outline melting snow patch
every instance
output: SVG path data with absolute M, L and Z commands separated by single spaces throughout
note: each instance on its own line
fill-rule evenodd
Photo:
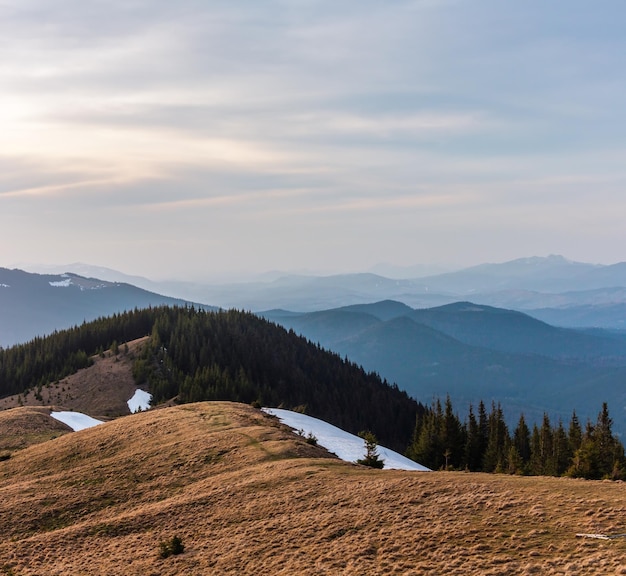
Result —
M 137 389 L 132 398 L 127 401 L 128 406 L 131 413 L 135 413 L 139 411 L 148 410 L 150 407 L 150 403 L 152 399 L 152 395 L 142 390 Z
M 70 427 L 75 431 L 77 431 L 92 427 L 103 423 L 103 422 L 81 413 L 69 411 L 63 411 L 59 412 L 51 412 L 50 416 L 58 420 Z
M 51 281 L 49 282 L 50 286 L 55 287 L 67 287 L 71 286 L 71 278 L 67 278 L 67 279 L 60 281 Z
M 350 462 L 355 462 L 365 456 L 365 443 L 363 439 L 323 421 L 303 414 L 281 409 L 263 408 L 266 413 L 277 416 L 283 423 L 306 436 L 311 434 L 317 438 L 317 443 L 336 455 L 341 459 Z M 419 471 L 430 471 L 429 469 L 394 451 L 379 445 L 378 450 L 379 456 L 384 462 L 384 469 L 395 469 Z

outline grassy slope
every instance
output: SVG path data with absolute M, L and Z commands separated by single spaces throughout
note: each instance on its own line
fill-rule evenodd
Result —
M 17 450 L 55 438 L 72 430 L 68 426 L 50 417 L 50 408 L 38 407 L 29 407 L 25 406 L 3 411 L 0 411 L 0 455 L 7 455 Z
M 94 364 L 71 375 L 55 383 L 51 383 L 41 389 L 41 400 L 37 399 L 33 390 L 26 395 L 14 395 L 0 399 L 0 411 L 18 407 L 21 403 L 25 406 L 45 406 L 59 410 L 72 410 L 85 413 L 95 418 L 106 420 L 113 417 L 129 414 L 127 402 L 134 394 L 136 387 L 132 374 L 132 364 L 134 356 L 139 350 L 146 337 L 128 343 L 129 349 L 128 355 L 120 348 L 120 353 L 114 357 L 108 350 L 103 357 L 93 356 Z
M 130 416 L 22 450 L 0 465 L 0 572 L 21 575 L 48 574 L 123 574 L 134 575 L 215 574 L 570 574 L 626 574 L 626 540 L 603 541 L 576 539 L 576 532 L 626 532 L 626 484 L 545 478 L 525 478 L 457 473 L 417 473 L 371 470 L 340 462 L 308 444 L 262 413 L 242 404 L 204 403 L 155 410 Z M 158 543 L 179 534 L 187 548 L 181 556 L 159 559 Z

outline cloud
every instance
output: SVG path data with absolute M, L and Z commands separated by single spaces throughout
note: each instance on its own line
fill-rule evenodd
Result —
M 97 210 L 108 217 L 89 223 L 86 246 L 105 246 L 112 218 L 125 239 L 145 244 L 157 228 L 161 253 L 187 248 L 198 258 L 201 250 L 216 250 L 221 237 L 244 262 L 249 249 L 247 235 L 268 250 L 266 267 L 274 267 L 285 243 L 321 262 L 332 262 L 338 244 L 383 261 L 386 257 L 368 236 L 373 227 L 386 233 L 385 249 L 392 250 L 395 241 L 408 265 L 420 258 L 414 247 L 432 243 L 442 256 L 488 250 L 487 229 L 491 243 L 506 247 L 506 231 L 519 229 L 519 239 L 551 238 L 548 226 L 566 212 L 570 220 L 613 230 L 614 215 L 626 209 L 618 193 L 624 181 L 626 66 L 623 61 L 622 4 L 609 0 L 600 7 L 575 0 L 566 7 L 532 1 L 507 6 L 495 0 L 411 1 L 344 3 L 322 0 L 243 2 L 136 0 L 128 1 L 24 0 L 5 2 L 0 10 L 0 241 L 18 251 L 35 244 L 23 235 L 50 234 L 49 216 L 80 221 Z M 61 260 L 89 260 L 88 255 L 75 255 L 76 242 L 61 234 L 53 245 Z M 575 244 L 579 230 L 559 221 L 555 226 Z M 459 228 L 483 241 L 456 240 Z M 328 250 L 318 256 L 307 242 Z M 29 260 L 25 252 L 11 260 Z M 605 233 L 597 245 L 608 244 Z

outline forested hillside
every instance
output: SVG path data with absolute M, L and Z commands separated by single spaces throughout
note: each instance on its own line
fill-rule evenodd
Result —
M 488 414 L 483 402 L 479 402 L 477 414 L 470 404 L 468 419 L 462 423 L 453 408 L 451 398 L 447 397 L 444 405 L 438 400 L 434 401 L 430 409 L 417 419 L 412 442 L 407 452 L 411 458 L 433 469 L 463 469 L 471 471 L 493 472 L 526 475 L 572 476 L 593 479 L 623 479 L 626 475 L 626 461 L 624 447 L 612 430 L 612 422 L 607 404 L 603 404 L 595 422 L 589 421 L 583 426 L 574 411 L 566 428 L 561 420 L 555 426 L 545 412 L 540 426 L 533 423 L 530 427 L 522 413 L 512 433 L 505 422 L 501 406 L 493 403 Z
M 406 394 L 356 365 L 309 342 L 304 338 L 251 314 L 237 311 L 209 312 L 192 308 L 160 307 L 134 311 L 103 318 L 20 345 L 0 351 L 0 395 L 4 396 L 43 386 L 89 364 L 89 356 L 149 334 L 151 338 L 135 361 L 134 372 L 137 382 L 150 389 L 156 403 L 174 398 L 181 402 L 204 400 L 230 400 L 299 409 L 354 433 L 369 429 L 376 434 L 381 443 L 403 452 L 409 443 L 417 415 L 425 409 Z
M 479 400 L 501 402 L 508 425 L 512 427 L 522 411 L 530 423 L 540 423 L 545 410 L 554 419 L 566 421 L 575 409 L 582 420 L 594 419 L 602 401 L 606 401 L 615 413 L 615 428 L 618 433 L 626 434 L 626 413 L 617 407 L 624 405 L 623 383 L 626 378 L 626 335 L 601 331 L 579 331 L 553 327 L 518 312 L 464 302 L 431 309 L 414 310 L 398 302 L 384 301 L 376 303 L 309 313 L 290 313 L 286 311 L 267 311 L 264 316 L 350 359 L 392 381 L 415 398 L 429 401 L 434 397 L 444 398 L 449 393 L 464 415 L 470 402 L 477 406 Z

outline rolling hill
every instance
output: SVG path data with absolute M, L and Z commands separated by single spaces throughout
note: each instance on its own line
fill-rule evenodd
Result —
M 626 485 L 620 483 L 443 472 L 378 471 L 344 463 L 292 433 L 274 419 L 248 406 L 228 403 L 200 403 L 142 412 L 27 448 L 0 463 L 0 525 L 4 537 L 0 541 L 1 570 L 7 574 L 30 576 L 45 574 L 135 575 L 228 574 L 443 574 L 620 574 L 626 559 L 626 540 L 577 539 L 576 533 L 622 534 Z M 171 543 L 176 536 L 184 547 L 182 553 L 163 558 L 161 543 Z
M 103 420 L 129 412 L 126 402 L 138 386 L 150 392 L 156 404 L 174 401 L 187 403 L 203 400 L 232 400 L 274 407 L 297 408 L 354 434 L 366 429 L 374 432 L 382 444 L 403 453 L 410 441 L 417 415 L 425 408 L 405 393 L 358 366 L 250 313 L 231 311 L 212 312 L 194 308 L 160 307 L 129 312 L 98 320 L 14 347 L 0 351 L 0 407 L 11 408 L 21 403 L 72 408 Z M 145 338 L 136 349 L 132 341 Z

